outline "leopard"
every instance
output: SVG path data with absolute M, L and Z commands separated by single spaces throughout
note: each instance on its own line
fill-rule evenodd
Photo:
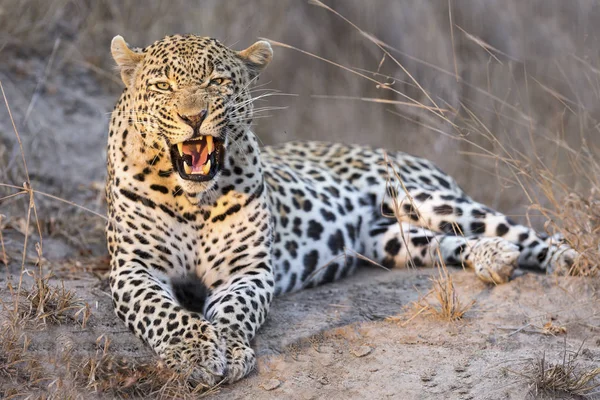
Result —
M 342 279 L 355 271 L 367 259 L 388 268 L 429 267 L 445 264 L 471 268 L 480 279 L 493 285 L 509 282 L 518 266 L 548 273 L 569 270 L 579 253 L 558 238 L 518 223 L 469 197 L 457 183 L 429 160 L 401 152 L 351 144 L 310 141 L 261 146 L 253 130 L 254 102 L 251 88 L 274 56 L 270 42 L 262 40 L 239 52 L 212 38 L 189 34 L 167 36 L 143 48 L 130 46 L 121 35 L 111 41 L 111 52 L 125 87 L 112 113 L 108 132 L 106 197 L 108 213 L 106 235 L 110 261 L 109 282 L 115 314 L 171 368 L 204 385 L 238 381 L 256 368 L 256 356 L 251 342 L 266 319 L 274 297 Z

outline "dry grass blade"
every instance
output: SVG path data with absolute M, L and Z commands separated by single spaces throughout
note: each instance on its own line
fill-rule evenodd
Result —
M 15 189 L 19 189 L 23 191 L 14 194 L 19 195 L 27 193 L 31 195 L 37 194 L 69 205 L 82 210 L 98 217 L 102 218 L 103 220 L 107 220 L 106 216 L 97 212 L 86 207 L 63 198 L 54 195 L 30 188 L 17 186 L 3 183 L 0 183 L 0 187 L 5 187 Z
M 446 109 L 435 108 L 426 106 L 421 104 L 417 104 L 410 102 L 406 102 L 394 100 L 387 99 L 373 98 L 360 97 L 344 96 L 322 95 L 311 95 L 311 97 L 316 98 L 327 99 L 350 100 L 356 100 L 365 102 L 385 104 L 401 105 L 409 107 L 414 107 L 429 110 L 429 111 L 434 110 L 443 112 L 450 111 Z
M 472 84 L 466 80 L 452 72 L 442 68 L 436 65 L 420 59 L 398 49 L 368 33 L 363 33 L 367 38 L 377 44 L 384 47 L 389 50 L 400 55 L 405 58 L 435 71 L 440 74 L 452 76 L 459 80 L 457 81 L 481 95 L 502 105 L 502 107 L 509 109 L 517 114 L 521 118 L 528 122 L 531 118 L 520 109 L 489 92 L 482 88 Z M 397 79 L 394 76 L 389 78 Z
M 450 30 L 451 40 L 453 51 L 453 62 L 455 78 L 458 83 L 459 78 L 457 60 L 455 48 L 454 29 L 453 30 L 454 25 L 452 13 L 453 8 L 451 0 L 448 0 L 448 14 Z
M 457 27 L 466 37 L 468 39 L 472 41 L 482 48 L 497 62 L 502 65 L 504 63 L 493 53 L 497 53 L 501 55 L 514 61 L 520 61 L 515 59 L 508 54 L 503 52 L 486 42 L 482 39 L 474 35 L 469 33 L 461 27 L 457 25 Z
M 6 216 L 1 214 L 0 215 L 0 259 L 4 265 L 4 266 L 8 267 L 8 263 L 9 261 L 4 242 L 4 238 L 2 232 L 4 228 L 4 222 L 3 222 L 6 218 Z

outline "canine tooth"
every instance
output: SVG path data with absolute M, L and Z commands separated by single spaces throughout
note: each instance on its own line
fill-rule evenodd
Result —
M 196 144 L 196 150 L 199 154 L 200 153 L 202 146 L 200 144 Z
M 183 144 L 184 143 L 181 142 L 177 143 L 177 145 L 178 151 L 180 156 L 183 156 Z
M 203 167 L 203 172 L 205 175 L 209 174 L 211 167 L 211 160 L 208 160 L 206 164 Z
M 208 136 L 206 137 L 207 145 L 207 149 L 209 154 L 213 152 L 214 149 L 213 138 L 212 136 Z
M 185 173 L 189 175 L 190 174 L 192 173 L 192 167 L 188 165 L 186 164 L 188 163 L 183 163 L 184 167 L 184 169 Z

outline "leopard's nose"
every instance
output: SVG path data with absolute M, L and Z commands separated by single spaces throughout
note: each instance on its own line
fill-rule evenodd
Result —
M 200 127 L 202 123 L 205 119 L 207 115 L 207 110 L 205 109 L 199 113 L 195 115 L 184 115 L 178 114 L 180 118 L 184 121 L 196 131 Z

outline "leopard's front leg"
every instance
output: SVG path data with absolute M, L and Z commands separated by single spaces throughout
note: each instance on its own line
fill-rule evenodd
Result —
M 194 380 L 210 385 L 218 383 L 225 376 L 227 365 L 224 343 L 216 326 L 199 314 L 185 309 L 178 304 L 168 286 L 154 275 L 150 266 L 151 260 L 135 257 L 113 256 L 110 280 L 115 311 L 118 317 L 123 320 L 132 332 L 149 344 L 168 366 L 183 373 L 189 373 Z
M 115 311 L 134 333 L 150 345 L 168 366 L 182 372 L 191 372 L 193 378 L 209 385 L 213 385 L 225 377 L 230 382 L 238 380 L 248 374 L 255 366 L 255 355 L 250 346 L 250 341 L 266 317 L 274 292 L 274 280 L 269 258 L 270 250 L 270 229 L 266 228 L 266 237 L 254 239 L 257 246 L 244 253 L 239 252 L 240 247 L 234 248 L 228 253 L 223 254 L 222 265 L 227 265 L 227 278 L 217 284 L 209 279 L 221 275 L 208 273 L 205 278 L 214 290 L 205 302 L 203 317 L 198 311 L 197 304 L 183 297 L 180 285 L 186 285 L 186 280 L 158 279 L 161 273 L 148 265 L 159 265 L 149 258 L 149 253 L 134 251 L 132 257 L 117 256 L 112 259 L 111 286 Z M 198 297 L 198 292 L 189 294 Z
M 205 314 L 215 327 L 219 335 L 225 341 L 225 355 L 227 363 L 226 377 L 229 382 L 237 381 L 246 375 L 254 368 L 256 363 L 254 352 L 250 346 L 250 341 L 264 322 L 272 300 L 274 291 L 274 284 L 271 266 L 269 260 L 262 260 L 245 267 L 242 271 L 231 276 L 228 282 L 210 296 L 207 302 Z

